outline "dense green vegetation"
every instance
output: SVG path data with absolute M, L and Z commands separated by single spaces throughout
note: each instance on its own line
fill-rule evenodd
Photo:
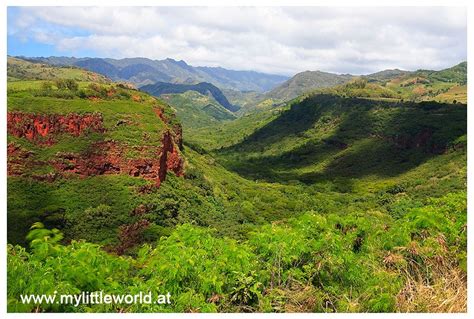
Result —
M 151 246 L 142 246 L 135 259 L 109 255 L 98 246 L 84 242 L 73 242 L 66 246 L 59 244 L 62 235 L 56 230 L 50 231 L 37 224 L 29 235 L 31 252 L 19 246 L 8 246 L 8 307 L 10 311 L 105 311 L 148 312 L 153 311 L 172 312 L 255 311 L 366 312 L 388 312 L 397 310 L 397 293 L 414 278 L 419 278 L 427 284 L 440 285 L 442 276 L 466 276 L 466 209 L 465 192 L 430 200 L 426 207 L 406 209 L 404 216 L 395 219 L 376 211 L 322 215 L 314 211 L 287 221 L 264 226 L 250 233 L 248 240 L 241 242 L 226 238 L 216 237 L 213 231 L 186 224 L 178 227 L 167 237 L 163 237 Z M 142 304 L 80 305 L 77 309 L 70 305 L 36 305 L 19 303 L 19 293 L 71 294 L 100 290 L 106 293 L 125 294 L 151 291 L 155 294 L 171 292 L 173 304 L 164 306 Z M 419 311 L 433 311 L 437 305 L 425 304 L 416 293 L 412 296 L 400 296 L 407 299 L 414 297 Z M 462 270 L 454 271 L 452 266 L 460 264 Z M 452 300 L 442 310 L 455 304 Z
M 231 112 L 226 109 L 219 104 L 212 98 L 194 91 L 188 91 L 181 94 L 170 94 L 162 95 L 160 98 L 170 104 L 176 111 L 176 115 L 182 124 L 185 131 L 191 135 L 194 129 L 209 127 L 215 124 L 221 123 L 223 121 L 233 120 L 237 117 Z
M 236 117 L 210 98 L 195 92 L 165 95 L 158 99 L 124 85 L 61 76 L 66 68 L 52 68 L 57 76 L 45 79 L 16 78 L 8 83 L 8 110 L 40 114 L 101 113 L 105 128 L 104 133 L 88 132 L 78 137 L 60 133 L 52 145 L 43 145 L 10 135 L 7 141 L 29 151 L 35 161 L 25 162 L 24 174 L 8 176 L 8 312 L 351 312 L 466 312 L 467 271 L 466 266 L 466 236 L 467 230 L 466 193 L 467 105 L 458 103 L 443 103 L 407 97 L 391 88 L 393 77 L 413 76 L 402 72 L 380 74 L 374 79 L 357 78 L 339 86 L 320 89 L 285 103 L 266 100 Z M 174 112 L 183 125 L 185 172 L 181 178 L 170 173 L 158 189 L 151 180 L 125 175 L 64 176 L 50 180 L 36 178 L 54 171 L 47 163 L 62 153 L 86 154 L 96 141 L 115 141 L 128 146 L 127 159 L 138 159 L 154 154 L 145 154 L 141 146 L 159 146 L 163 131 L 178 125 Z M 152 291 L 153 295 L 171 293 L 172 305 L 124 304 L 94 305 L 22 304 L 20 294 L 72 294 L 99 290 L 109 293 L 124 294 Z M 423 73 L 433 81 L 446 81 L 462 71 L 462 65 L 442 75 Z M 165 122 L 155 113 L 158 106 L 164 113 Z
M 385 178 L 398 175 L 418 166 L 430 158 L 455 148 L 458 143 L 462 143 L 467 131 L 466 122 L 466 106 L 424 102 L 419 104 L 381 101 L 356 98 L 343 98 L 332 95 L 318 94 L 294 103 L 274 120 L 263 125 L 241 141 L 216 153 L 226 164 L 225 166 L 254 179 L 265 179 L 273 181 L 285 181 L 296 180 L 307 183 L 323 182 L 340 178 L 361 178 L 372 175 L 381 178 Z

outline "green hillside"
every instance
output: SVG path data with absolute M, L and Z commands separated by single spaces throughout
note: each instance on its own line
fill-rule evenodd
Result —
M 60 68 L 54 67 L 44 64 L 33 63 L 20 59 L 8 57 L 7 66 L 7 71 L 8 81 L 25 80 L 49 80 L 58 78 L 67 79 L 73 79 L 77 81 L 87 81 L 101 83 L 111 82 L 107 78 L 99 74 L 75 67 L 66 67 Z
M 275 88 L 266 94 L 266 98 L 283 101 L 290 100 L 302 94 L 315 89 L 329 87 L 345 83 L 354 77 L 351 75 L 342 75 L 318 71 L 306 71 L 297 74 L 279 86 Z
M 285 181 L 296 180 L 311 184 L 341 178 L 362 178 L 368 176 L 383 178 L 397 175 L 414 168 L 439 154 L 443 154 L 459 147 L 464 142 L 467 129 L 466 122 L 466 114 L 467 110 L 465 105 L 440 104 L 433 102 L 424 102 L 420 104 L 338 97 L 331 95 L 315 95 L 294 104 L 274 120 L 265 124 L 237 144 L 228 147 L 217 152 L 218 156 L 225 160 L 229 168 L 254 179 L 267 179 L 273 181 Z
M 159 184 L 165 177 L 167 168 L 179 174 L 183 163 L 180 159 L 181 129 L 169 106 L 146 94 L 109 81 L 98 75 L 78 69 L 48 67 L 40 74 L 48 74 L 47 80 L 36 80 L 32 70 L 41 70 L 42 65 L 27 63 L 21 66 L 28 72 L 20 72 L 25 80 L 17 80 L 8 83 L 8 241 L 14 243 L 25 243 L 25 237 L 32 222 L 41 221 L 50 226 L 68 230 L 67 238 L 82 238 L 97 242 L 117 244 L 117 228 L 132 222 L 137 218 L 129 215 L 133 204 L 130 199 L 137 196 L 137 188 Z M 88 225 L 86 221 L 95 215 L 100 218 L 113 219 L 111 223 Z M 167 158 L 175 156 L 178 164 L 166 163 Z M 18 64 L 16 60 L 9 59 L 9 68 Z M 89 211 L 90 216 L 84 216 L 83 211 Z M 92 232 L 90 227 L 100 227 Z M 95 82 L 91 79 L 105 80 Z M 80 78 L 84 73 L 88 77 Z M 13 67 L 16 73 L 19 68 Z
M 461 62 L 459 64 L 449 68 L 438 71 L 426 70 L 420 70 L 415 73 L 421 76 L 426 76 L 430 80 L 436 80 L 444 82 L 449 82 L 458 83 L 461 85 L 465 85 L 467 82 L 467 62 Z
M 385 87 L 391 90 L 402 98 L 412 100 L 433 100 L 448 103 L 454 103 L 456 102 L 467 103 L 467 63 L 463 62 L 455 66 L 440 71 L 424 70 L 420 70 L 387 79 L 380 83 Z
M 182 124 L 185 131 L 209 126 L 224 121 L 232 120 L 236 118 L 234 114 L 226 109 L 212 98 L 194 91 L 189 91 L 179 94 L 165 94 L 161 96 L 161 99 L 171 105 L 176 111 L 177 118 L 179 119 Z
M 195 91 L 201 94 L 206 95 L 212 96 L 214 100 L 226 109 L 232 112 L 238 111 L 238 107 L 231 104 L 229 102 L 225 96 L 220 89 L 213 85 L 209 83 L 185 84 L 179 84 L 160 82 L 156 83 L 147 85 L 140 87 L 141 90 L 155 96 L 160 96 L 164 94 L 176 94 L 183 93 L 189 91 Z
M 422 70 L 414 72 L 410 72 L 394 70 L 384 71 L 370 75 L 354 78 L 341 85 L 339 85 L 307 91 L 306 95 L 317 93 L 333 94 L 345 97 L 357 97 L 383 99 L 394 101 L 412 101 L 416 102 L 425 101 L 435 101 L 445 103 L 467 103 L 467 75 L 466 64 L 461 63 L 455 67 L 439 71 L 426 71 Z
M 251 103 L 241 100 L 243 108 L 239 113 L 244 114 L 261 109 L 271 109 L 285 101 L 289 101 L 302 95 L 307 95 L 316 92 L 334 94 L 352 97 L 388 98 L 400 100 L 421 101 L 435 101 L 447 103 L 467 103 L 467 62 L 462 62 L 456 66 L 438 71 L 429 70 L 407 71 L 397 70 L 386 70 L 367 75 L 357 76 L 346 74 L 341 75 L 317 71 L 307 71 L 299 73 L 279 86 L 262 96 L 254 98 Z

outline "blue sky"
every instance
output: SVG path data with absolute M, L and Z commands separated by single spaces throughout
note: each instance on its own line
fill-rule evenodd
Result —
M 191 65 L 220 66 L 232 69 L 243 69 L 289 75 L 306 70 L 318 70 L 341 73 L 365 74 L 389 68 L 411 69 L 440 69 L 451 66 L 467 59 L 467 20 L 465 8 L 433 7 L 357 8 L 323 7 L 294 8 L 282 7 L 114 7 L 8 7 L 8 55 L 39 56 L 111 57 L 118 58 L 142 56 L 154 59 L 173 58 L 177 60 L 183 59 Z
M 21 22 L 24 16 L 21 12 L 21 8 L 15 7 L 8 7 L 8 17 L 7 54 L 17 56 L 54 56 L 65 55 L 70 56 L 71 52 L 58 50 L 54 42 L 47 41 L 30 36 L 33 32 L 42 30 L 43 31 L 52 34 L 57 34 L 63 37 L 88 36 L 91 34 L 88 31 L 80 28 L 66 27 L 43 20 L 38 20 L 19 32 L 15 32 L 17 29 L 17 24 Z M 98 54 L 92 49 L 83 50 L 79 49 L 74 51 L 74 55 L 83 57 L 88 56 L 95 56 Z

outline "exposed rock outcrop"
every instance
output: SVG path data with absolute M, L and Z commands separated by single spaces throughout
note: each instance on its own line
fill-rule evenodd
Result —
M 7 147 L 7 157 L 8 161 L 7 170 L 8 175 L 20 175 L 23 173 L 25 165 L 32 161 L 31 160 L 33 153 L 22 148 L 18 145 L 14 143 L 9 143 Z
M 169 122 L 169 121 L 164 114 L 164 110 L 160 107 L 155 107 L 154 110 L 155 114 L 165 123 L 168 124 Z
M 183 148 L 183 138 L 182 127 L 180 124 L 176 124 L 172 127 L 174 135 L 174 139 L 180 150 L 184 149 Z
M 101 142 L 93 144 L 90 149 L 91 151 L 83 154 L 65 153 L 58 153 L 52 164 L 58 172 L 77 174 L 84 177 L 95 175 L 114 174 L 127 174 L 131 176 L 140 177 L 155 181 L 157 187 L 166 179 L 167 171 L 172 171 L 178 176 L 184 175 L 183 165 L 183 161 L 176 145 L 169 131 L 165 131 L 162 140 L 162 146 L 158 148 L 150 146 L 135 147 L 134 150 L 144 154 L 148 153 L 157 154 L 155 156 L 133 159 L 127 159 L 125 154 L 129 148 L 114 141 Z
M 183 166 L 184 162 L 179 149 L 182 145 L 182 133 L 180 125 L 174 125 L 171 130 L 167 130 L 163 133 L 160 147 L 148 145 L 142 146 L 134 146 L 110 140 L 92 143 L 87 150 L 81 153 L 65 152 L 57 153 L 55 157 L 46 162 L 38 162 L 34 160 L 34 154 L 13 143 L 8 144 L 8 175 L 21 175 L 28 171 L 28 166 L 51 165 L 56 170 L 45 178 L 41 177 L 36 179 L 50 181 L 59 176 L 66 176 L 70 174 L 75 174 L 84 177 L 95 175 L 112 174 L 127 174 L 131 176 L 140 177 L 154 181 L 157 187 L 166 179 L 167 171 L 172 171 L 178 176 L 182 176 L 184 172 Z M 8 133 L 19 138 L 25 138 L 35 143 L 46 146 L 54 144 L 57 134 L 64 133 L 79 136 L 87 132 L 105 132 L 103 124 L 102 115 L 98 113 L 86 114 L 81 115 L 73 113 L 65 115 L 53 114 L 39 114 L 16 112 L 8 112 Z M 130 159 L 127 155 L 131 151 L 144 157 Z M 156 112 L 161 121 L 166 121 L 159 115 L 162 113 Z
M 166 177 L 167 171 L 172 170 L 177 176 L 181 176 L 184 174 L 183 167 L 183 161 L 177 148 L 173 140 L 173 138 L 170 132 L 166 131 L 162 139 L 162 149 L 160 155 L 160 167 L 158 176 L 160 181 L 163 181 Z
M 174 140 L 178 146 L 181 151 L 183 147 L 182 142 L 182 128 L 180 124 L 174 124 L 173 126 L 172 124 L 172 129 L 174 137 Z M 166 124 L 171 124 L 170 120 L 167 118 L 164 112 L 164 109 L 160 107 L 155 107 L 154 110 L 155 114 Z
M 81 114 L 71 113 L 66 115 L 54 114 L 39 114 L 19 112 L 8 112 L 7 117 L 7 128 L 8 134 L 18 137 L 27 139 L 36 143 L 50 145 L 54 144 L 54 136 L 61 133 L 66 133 L 77 137 L 85 132 L 104 132 L 102 115 L 98 113 Z

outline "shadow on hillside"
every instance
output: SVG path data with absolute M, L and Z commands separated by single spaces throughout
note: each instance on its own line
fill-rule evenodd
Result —
M 322 95 L 307 99 L 295 105 L 276 119 L 256 131 L 241 142 L 218 152 L 226 167 L 247 178 L 278 182 L 298 181 L 308 184 L 339 179 L 362 178 L 368 176 L 374 176 L 382 178 L 393 177 L 415 168 L 433 157 L 443 153 L 452 142 L 467 132 L 466 106 L 462 105 L 450 105 L 433 102 L 419 104 L 387 102 Z M 315 138 L 307 133 L 323 116 L 338 116 L 342 120 L 331 136 L 323 138 Z M 278 142 L 292 135 L 296 141 L 305 141 L 289 151 L 278 153 Z M 258 156 L 270 148 L 275 155 Z
M 19 244 L 26 247 L 28 244 L 26 237 L 32 225 L 36 222 L 40 222 L 42 212 L 40 208 L 48 205 L 50 201 L 54 196 L 50 188 L 44 187 L 33 187 L 35 186 L 34 182 L 17 177 L 8 177 L 8 183 L 7 190 L 8 194 L 7 205 L 7 223 L 8 227 L 7 232 L 7 243 Z

